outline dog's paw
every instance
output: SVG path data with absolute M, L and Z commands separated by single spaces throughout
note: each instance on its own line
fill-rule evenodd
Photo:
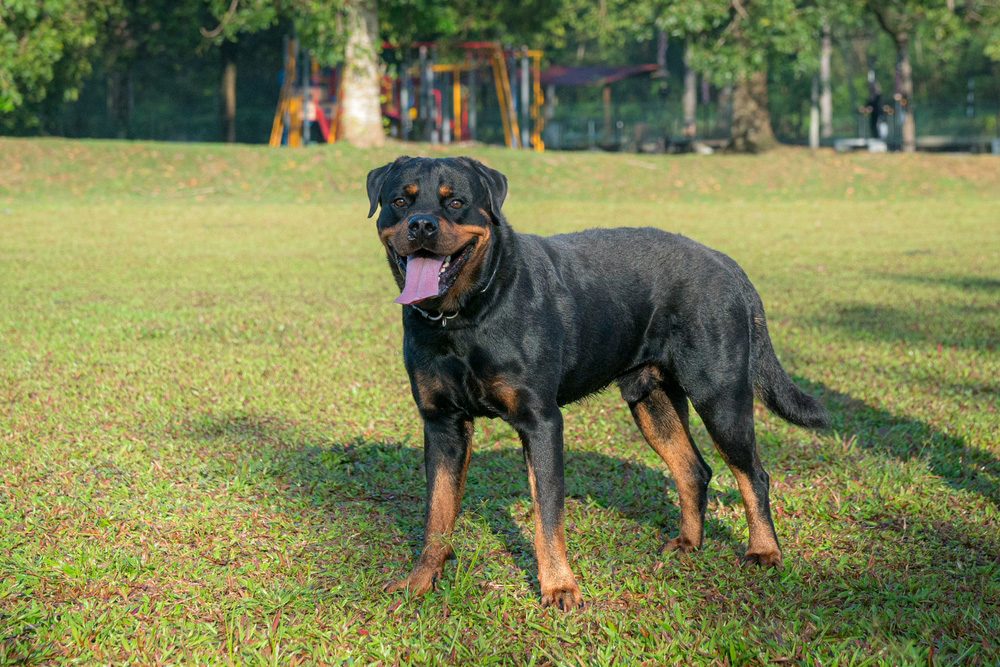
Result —
M 782 559 L 780 550 L 774 550 L 770 551 L 756 553 L 747 551 L 741 559 L 741 566 L 751 565 L 752 564 L 767 568 L 767 567 L 781 569 L 782 567 Z
M 569 586 L 554 587 L 548 590 L 543 590 L 541 603 L 543 608 L 551 607 L 555 607 L 564 612 L 572 609 L 583 608 L 584 604 L 582 595 L 577 585 L 574 583 Z
M 408 589 L 412 595 L 422 595 L 436 587 L 436 584 L 441 572 L 432 568 L 418 567 L 413 570 L 409 576 L 403 579 L 392 581 L 383 586 L 383 591 L 387 593 L 392 593 Z
M 659 552 L 663 555 L 673 552 L 690 553 L 699 547 L 689 539 L 682 536 L 678 536 L 666 541 Z

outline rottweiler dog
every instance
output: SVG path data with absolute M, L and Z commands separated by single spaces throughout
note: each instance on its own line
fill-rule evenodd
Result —
M 433 159 L 402 157 L 367 174 L 370 218 L 381 205 L 377 226 L 390 268 L 401 292 L 404 362 L 423 425 L 427 491 L 423 549 L 410 575 L 384 587 L 421 594 L 433 587 L 451 550 L 446 540 L 456 521 L 468 466 L 475 417 L 499 417 L 514 427 L 522 442 L 533 506 L 536 553 L 542 605 L 567 609 L 582 606 L 583 598 L 567 559 L 564 532 L 563 422 L 559 408 L 616 383 L 646 441 L 664 460 L 676 482 L 681 514 L 679 534 L 665 542 L 663 550 L 687 552 L 701 545 L 711 471 L 692 440 L 688 426 L 689 400 L 738 483 L 749 525 L 749 544 L 742 561 L 778 568 L 782 557 L 769 509 L 769 479 L 759 459 L 754 432 L 753 397 L 792 424 L 816 428 L 829 426 L 828 414 L 820 402 L 795 387 L 774 354 L 760 298 L 742 269 L 729 257 L 682 236 L 651 228 L 596 229 L 548 237 L 515 233 L 501 212 L 508 184 L 503 174 L 466 157 Z

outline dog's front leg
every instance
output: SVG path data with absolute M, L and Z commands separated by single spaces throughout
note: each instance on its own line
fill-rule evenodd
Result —
M 424 452 L 427 486 L 423 550 L 411 573 L 406 578 L 388 583 L 384 588 L 388 593 L 407 588 L 414 594 L 422 594 L 434 587 L 442 571 L 444 561 L 452 551 L 447 539 L 453 529 L 457 516 L 465 482 L 471 448 L 470 443 L 473 430 L 473 420 L 454 416 L 424 420 Z
M 564 611 L 583 606 L 583 598 L 567 559 L 564 530 L 563 417 L 556 406 L 546 414 L 538 414 L 527 424 L 519 425 L 518 429 L 523 444 L 532 498 L 535 524 L 535 547 L 543 607 L 555 606 Z

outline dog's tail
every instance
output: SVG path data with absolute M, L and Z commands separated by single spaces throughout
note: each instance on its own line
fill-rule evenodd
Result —
M 754 394 L 760 400 L 773 412 L 785 420 L 796 425 L 811 428 L 830 428 L 830 417 L 824 406 L 815 398 L 805 393 L 796 386 L 788 376 L 776 356 L 768 333 L 762 304 L 754 291 L 753 298 L 754 305 L 751 326 L 751 349 L 750 372 Z

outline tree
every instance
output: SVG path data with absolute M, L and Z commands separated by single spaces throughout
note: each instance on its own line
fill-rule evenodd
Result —
M 312 60 L 321 65 L 334 65 L 343 62 L 341 132 L 340 136 L 351 143 L 361 146 L 379 145 L 385 140 L 381 121 L 378 22 L 376 0 L 280 0 L 273 2 L 262 0 L 210 0 L 213 13 L 219 21 L 218 27 L 203 34 L 216 41 L 235 41 L 241 32 L 252 32 L 266 28 L 282 18 L 290 20 L 301 46 L 309 51 Z
M 734 80 L 730 149 L 743 152 L 755 152 L 769 149 L 776 144 L 767 103 L 767 67 L 772 56 L 778 54 L 789 56 L 801 51 L 811 32 L 801 8 L 792 0 L 709 0 L 705 2 L 666 3 L 657 7 L 656 24 L 676 37 L 688 40 L 690 64 L 697 70 L 711 73 L 717 83 Z
M 342 103 L 341 127 L 344 139 L 357 146 L 374 146 L 384 144 L 384 133 L 381 122 L 380 89 L 380 74 L 378 60 L 378 24 L 375 0 L 350 0 L 346 8 L 346 41 L 341 89 Z
M 203 0 L 118 0 L 109 10 L 103 27 L 99 63 L 106 76 L 108 90 L 107 110 L 119 139 L 128 137 L 132 106 L 133 72 L 137 63 L 155 56 L 182 58 L 196 49 L 202 41 L 194 27 L 207 17 Z
M 866 6 L 881 28 L 892 39 L 897 55 L 896 71 L 899 83 L 898 87 L 899 103 L 905 114 L 902 127 L 902 148 L 904 152 L 913 152 L 916 148 L 916 130 L 913 103 L 913 73 L 910 58 L 911 43 L 918 30 L 929 30 L 930 42 L 937 44 L 937 51 L 945 59 L 953 57 L 953 51 L 946 47 L 955 45 L 968 35 L 967 25 L 955 12 L 954 0 L 875 0 L 866 0 Z
M 245 32 L 250 33 L 266 29 L 278 21 L 278 4 L 256 0 L 244 1 L 241 6 L 240 0 L 208 0 L 208 8 L 213 18 L 218 21 L 218 25 L 212 30 L 201 27 L 200 34 L 203 39 L 218 45 L 221 58 L 222 72 L 220 84 L 220 122 L 222 139 L 228 143 L 235 143 L 236 131 L 236 87 L 238 34 Z
M 900 105 L 905 114 L 902 129 L 902 151 L 907 152 L 914 152 L 916 147 L 915 122 L 912 105 L 913 89 L 912 70 L 909 51 L 911 37 L 919 22 L 923 19 L 924 9 L 919 0 L 868 0 L 867 7 L 885 33 L 892 39 L 897 55 L 897 69 L 900 79 L 899 85 Z
M 715 0 L 671 2 L 664 0 L 651 0 L 656 25 L 678 38 L 687 40 L 690 46 L 689 57 L 692 66 L 699 71 L 709 73 L 717 84 L 735 83 L 730 148 L 738 151 L 757 152 L 775 145 L 768 104 L 768 68 L 777 63 L 798 78 L 813 77 L 822 64 L 827 75 L 829 55 L 821 59 L 824 44 L 829 45 L 829 38 L 824 39 L 824 24 L 856 21 L 861 0 Z M 830 98 L 828 77 L 822 76 L 818 103 L 822 108 L 821 118 L 828 119 L 830 115 Z
M 831 64 L 833 49 L 832 33 L 829 20 L 823 19 L 822 24 L 822 31 L 820 49 L 820 60 L 818 78 L 818 107 L 821 130 L 820 135 L 825 138 L 832 137 L 833 133 L 832 119 L 833 115 L 831 77 Z
M 15 130 L 39 125 L 38 112 L 76 98 L 82 81 L 91 71 L 91 57 L 99 43 L 102 28 L 117 0 L 9 0 L 0 4 L 0 128 Z

